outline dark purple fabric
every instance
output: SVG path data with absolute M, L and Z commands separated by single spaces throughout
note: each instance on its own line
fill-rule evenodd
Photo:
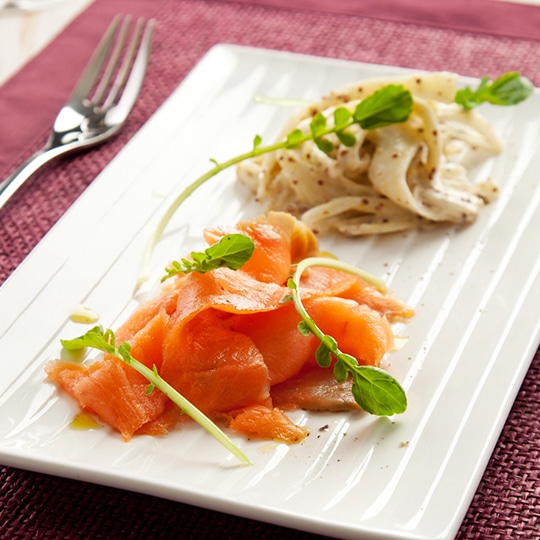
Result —
M 101 148 L 55 162 L 33 177 L 0 212 L 0 283 L 6 279 L 42 237 L 215 43 L 231 43 L 422 69 L 445 69 L 476 77 L 487 72 L 493 76 L 515 68 L 540 85 L 540 50 L 537 37 L 523 33 L 502 35 L 489 27 L 483 10 L 490 5 L 496 13 L 505 12 L 510 28 L 528 28 L 539 10 L 510 5 L 502 10 L 494 0 L 454 1 L 451 8 L 462 8 L 467 27 L 447 15 L 451 10 L 446 2 L 405 0 L 361 2 L 334 0 L 328 3 L 291 0 L 278 4 L 281 0 L 242 1 L 194 0 L 97 0 L 42 53 L 0 88 L 0 177 L 5 176 L 44 142 L 57 111 L 70 91 L 100 35 L 116 12 L 155 16 L 157 23 L 152 57 L 143 91 L 130 120 L 118 137 Z M 0 466 L 0 538 L 253 538 L 314 539 L 318 536 L 237 518 L 152 497 Z M 540 357 L 537 353 L 492 456 L 483 479 L 460 530 L 458 538 L 537 538 L 540 510 L 540 396 L 538 385 L 540 374 Z M 37 87 L 42 98 L 33 97 Z M 392 5 L 391 13 L 382 11 Z

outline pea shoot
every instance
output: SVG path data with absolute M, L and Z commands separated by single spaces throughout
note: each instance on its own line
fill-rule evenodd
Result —
M 336 341 L 333 337 L 323 333 L 309 315 L 302 303 L 299 287 L 301 275 L 308 268 L 312 266 L 324 266 L 334 268 L 354 274 L 371 283 L 380 289 L 385 290 L 385 284 L 379 279 L 351 265 L 334 259 L 319 257 L 313 257 L 302 260 L 297 266 L 294 274 L 287 284 L 292 293 L 286 299 L 292 299 L 295 307 L 302 320 L 299 324 L 299 331 L 304 335 L 313 334 L 321 341 L 316 353 L 316 360 L 319 366 L 326 368 L 330 367 L 335 358 L 333 370 L 337 382 L 343 382 L 352 376 L 352 394 L 358 405 L 365 411 L 373 415 L 386 416 L 403 413 L 407 407 L 407 398 L 405 392 L 397 380 L 387 372 L 377 367 L 360 365 L 354 357 L 341 351 Z
M 518 104 L 528 98 L 533 93 L 533 85 L 529 80 L 523 77 L 516 70 L 505 74 L 498 78 L 494 81 L 490 81 L 489 77 L 484 76 L 475 90 L 467 87 L 458 91 L 455 97 L 455 102 L 460 105 L 466 110 L 470 110 L 484 103 L 501 106 L 510 106 Z
M 187 186 L 172 202 L 163 214 L 147 244 L 143 257 L 140 274 L 137 281 L 138 287 L 148 279 L 150 263 L 153 252 L 167 225 L 182 203 L 190 197 L 199 187 L 224 170 L 236 165 L 241 162 L 281 149 L 297 148 L 307 141 L 312 139 L 323 152 L 331 152 L 334 146 L 327 136 L 335 134 L 345 146 L 353 146 L 357 138 L 347 129 L 356 124 L 365 129 L 374 129 L 406 121 L 411 113 L 413 105 L 412 95 L 404 86 L 391 84 L 383 87 L 360 102 L 353 112 L 344 107 L 338 107 L 334 112 L 334 124 L 329 126 L 325 116 L 319 113 L 314 116 L 310 124 L 310 129 L 306 132 L 296 129 L 289 133 L 285 139 L 271 145 L 263 146 L 261 136 L 255 136 L 251 150 L 221 163 L 211 159 L 214 167 Z
M 231 234 L 224 237 L 217 243 L 212 245 L 203 252 L 191 252 L 191 259 L 182 258 L 180 261 L 172 261 L 171 266 L 165 269 L 166 274 L 161 279 L 162 282 L 171 277 L 178 274 L 185 274 L 193 272 L 205 273 L 214 269 L 225 266 L 236 271 L 243 266 L 251 256 L 254 250 L 254 242 L 248 237 L 241 234 Z
M 61 340 L 62 346 L 69 351 L 76 352 L 86 348 L 92 348 L 112 355 L 126 363 L 145 377 L 149 382 L 147 394 L 151 393 L 157 388 L 185 413 L 193 419 L 244 464 L 251 465 L 251 461 L 229 437 L 205 415 L 160 376 L 156 367 L 149 368 L 131 356 L 129 343 L 124 342 L 117 346 L 115 342 L 115 334 L 111 329 L 105 330 L 100 326 L 96 326 L 79 337 L 67 340 Z

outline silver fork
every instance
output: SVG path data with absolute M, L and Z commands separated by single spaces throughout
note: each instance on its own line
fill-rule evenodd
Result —
M 25 181 L 42 166 L 58 156 L 102 143 L 117 133 L 125 122 L 135 103 L 143 83 L 149 58 L 154 22 L 138 19 L 130 38 L 128 35 L 131 24 L 131 17 L 116 16 L 102 38 L 72 94 L 57 116 L 46 145 L 18 168 L 14 173 L 0 183 L 0 208 Z

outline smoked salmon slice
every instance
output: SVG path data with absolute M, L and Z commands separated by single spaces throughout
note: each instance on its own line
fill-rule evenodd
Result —
M 309 433 L 307 429 L 291 422 L 281 409 L 274 407 L 254 406 L 256 407 L 248 407 L 230 419 L 230 427 L 235 430 L 250 436 L 266 439 L 270 439 L 282 442 L 291 443 L 297 443 L 302 441 Z
M 300 318 L 288 296 L 287 280 L 293 273 L 295 264 L 307 257 L 319 255 L 318 240 L 308 228 L 289 214 L 272 212 L 239 224 L 235 227 L 211 227 L 203 233 L 209 246 L 233 231 L 250 236 L 255 245 L 253 256 L 239 271 L 221 268 L 205 273 L 182 274 L 168 280 L 156 297 L 142 304 L 116 332 L 116 343 L 129 342 L 132 356 L 151 368 L 155 366 L 161 377 L 208 416 L 226 421 L 230 428 L 250 436 L 297 443 L 307 435 L 306 429 L 295 425 L 283 411 L 301 407 L 316 410 L 342 410 L 359 409 L 350 395 L 350 382 L 336 383 L 330 369 L 321 369 L 316 364 L 315 353 L 319 344 L 315 336 L 301 334 L 298 329 Z M 362 364 L 377 366 L 394 344 L 390 321 L 412 316 L 412 310 L 391 294 L 380 290 L 355 275 L 331 268 L 314 267 L 307 270 L 300 283 L 304 306 L 321 330 L 337 339 L 341 351 L 352 355 Z M 92 412 L 119 431 L 126 440 L 137 434 L 164 434 L 182 420 L 182 416 L 158 389 L 148 394 L 146 380 L 130 367 L 112 356 L 107 355 L 89 366 L 61 361 L 50 362 L 46 367 L 47 376 L 73 397 L 84 410 Z
M 273 405 L 281 410 L 290 411 L 301 409 L 313 411 L 329 411 L 334 412 L 356 410 L 360 408 L 352 396 L 351 389 L 352 384 L 350 380 L 341 383 L 337 382 L 331 370 L 325 369 L 308 368 L 297 375 L 283 382 L 272 387 L 271 394 Z
M 75 399 L 83 410 L 97 414 L 101 420 L 117 429 L 125 440 L 129 440 L 140 428 L 161 415 L 165 409 L 166 397 L 161 393 L 157 392 L 147 395 L 148 382 L 136 373 L 133 376 L 133 369 L 126 370 L 126 365 L 118 359 L 111 359 L 104 362 L 98 362 L 88 367 L 65 361 L 59 361 L 51 362 L 46 365 L 46 372 L 50 380 L 59 384 Z

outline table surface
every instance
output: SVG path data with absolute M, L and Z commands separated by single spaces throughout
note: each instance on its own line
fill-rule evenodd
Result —
M 68 23 L 90 4 L 93 0 L 64 0 L 49 4 L 45 7 L 33 11 L 29 10 L 7 9 L 0 10 L 0 85 L 38 53 L 64 29 Z
M 154 538 L 219 538 L 211 523 L 222 523 L 230 538 L 290 538 L 310 540 L 319 536 L 232 517 L 224 517 L 217 513 L 143 495 L 61 479 L 0 466 L 0 537 L 54 537 L 59 530 L 64 537 L 79 538 L 149 537 Z M 535 405 L 538 401 L 538 353 L 488 466 L 485 476 L 459 532 L 459 538 L 537 538 L 540 513 L 540 483 L 538 467 L 530 469 L 540 459 L 539 434 Z M 31 208 L 31 203 L 13 202 L 0 226 L 0 284 L 17 265 L 98 173 L 150 116 L 202 55 L 215 37 L 195 32 L 194 45 L 187 58 L 178 62 L 178 82 L 167 79 L 169 65 L 158 65 L 153 68 L 163 79 L 146 92 L 156 94 L 135 113 L 133 121 L 120 138 L 102 153 L 98 164 L 85 157 L 60 165 L 46 174 L 55 176 L 58 206 L 39 213 Z M 21 105 L 25 96 L 17 96 L 18 89 L 30 84 L 25 69 L 38 54 L 53 47 L 66 27 L 100 0 L 68 0 L 50 3 L 39 10 L 0 9 L 0 115 L 2 111 L 2 95 Z M 293 20 L 290 32 L 305 31 L 305 41 L 299 46 L 287 33 L 282 40 L 267 38 L 244 40 L 241 26 L 224 29 L 216 19 L 208 18 L 209 27 L 222 31 L 230 42 L 287 49 L 315 54 L 342 54 L 346 59 L 391 62 L 398 51 L 388 53 L 376 48 L 366 50 L 363 57 L 357 51 L 347 48 L 347 40 L 337 34 L 334 49 L 319 47 L 316 32 L 310 33 L 301 13 L 293 11 L 278 19 L 289 24 L 289 17 Z M 450 69 L 463 68 L 465 74 L 473 75 L 479 67 L 492 62 L 499 66 L 511 65 L 512 57 L 505 59 L 497 38 L 488 33 L 478 36 L 469 30 L 449 33 L 454 43 L 460 42 L 479 54 L 479 58 L 449 59 Z M 539 39 L 501 37 L 514 56 L 532 68 L 535 84 L 540 85 L 538 59 Z M 23 149 L 13 144 L 14 154 L 2 160 L 2 145 L 7 144 L 0 129 L 0 178 L 25 154 L 40 146 L 38 138 L 25 140 Z M 424 27 L 414 20 L 403 24 L 385 21 L 375 23 L 382 34 L 396 28 L 406 32 L 421 31 Z M 429 69 L 436 64 L 445 47 L 437 41 L 436 49 L 417 62 L 419 66 Z M 169 530 L 156 513 L 170 518 L 182 514 L 183 528 Z M 425 32 L 425 37 L 441 39 L 442 31 L 439 26 Z M 209 0 L 186 0 L 181 3 L 196 7 L 200 4 L 220 4 Z M 121 508 L 137 513 L 144 507 L 140 521 L 135 517 L 127 520 Z M 252 7 L 251 12 L 257 20 L 264 21 L 263 9 Z M 278 6 L 270 9 L 279 10 L 286 2 L 270 0 L 261 4 Z M 55 492 L 56 501 L 44 501 L 41 493 Z M 347 11 L 349 0 L 332 0 Z M 90 523 L 99 509 L 104 516 L 96 523 Z M 174 1 L 156 0 L 156 4 L 174 6 Z M 520 4 L 540 4 L 540 0 L 521 0 Z M 145 0 L 131 0 L 134 6 L 145 4 Z M 3 235 L 9 236 L 9 250 L 5 247 Z M 42 125 L 45 134 L 46 120 L 38 118 Z M 238 0 L 238 3 L 257 4 L 248 0 Z M 15 133 L 14 138 L 23 142 L 22 135 Z M 230 12 L 239 9 L 232 1 Z M 307 0 L 298 0 L 297 5 L 305 5 Z M 128 10 L 129 0 L 124 0 L 123 6 Z M 182 37 L 172 38 L 170 42 L 181 41 Z M 14 231 L 16 226 L 29 232 Z M 165 39 L 155 47 L 164 47 Z M 80 520 L 71 512 L 80 512 Z M 134 527 L 128 535 L 125 527 Z M 410 5 L 414 0 L 402 0 Z

